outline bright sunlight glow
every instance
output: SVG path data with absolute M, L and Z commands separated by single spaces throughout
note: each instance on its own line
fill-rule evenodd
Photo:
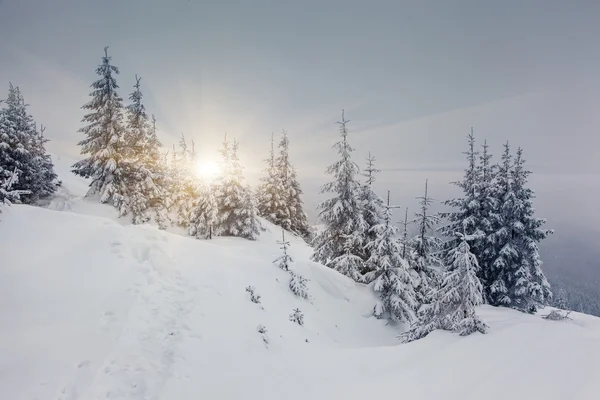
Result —
M 200 161 L 196 163 L 195 170 L 196 175 L 200 178 L 207 180 L 212 180 L 216 178 L 220 171 L 220 167 L 216 162 L 210 161 Z

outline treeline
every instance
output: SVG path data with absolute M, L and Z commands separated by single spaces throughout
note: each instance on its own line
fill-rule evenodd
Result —
M 552 299 L 550 286 L 542 271 L 537 243 L 546 238 L 553 231 L 542 229 L 545 221 L 536 217 L 533 205 L 534 193 L 527 184 L 530 171 L 526 169 L 522 149 L 512 152 L 508 142 L 504 147 L 500 162 L 493 164 L 488 145 L 484 142 L 481 151 L 477 150 L 473 133 L 468 136 L 467 163 L 463 178 L 455 183 L 462 191 L 462 197 L 443 201 L 450 211 L 439 214 L 429 212 L 434 199 L 429 197 L 426 182 L 424 195 L 419 198 L 420 208 L 410 223 L 416 224 L 417 235 L 409 239 L 405 220 L 403 233 L 393 223 L 392 214 L 395 207 L 390 204 L 389 191 L 385 202 L 373 189 L 376 174 L 375 159 L 369 155 L 361 182 L 359 168 L 352 158 L 353 149 L 348 142 L 347 122 L 343 115 L 339 123 L 341 140 L 334 145 L 340 158 L 325 171 L 334 178 L 322 187 L 322 192 L 331 196 L 319 205 L 319 219 L 324 228 L 315 238 L 312 259 L 338 271 L 361 283 L 372 284 L 380 299 L 372 312 L 376 317 L 410 324 L 413 328 L 402 337 L 408 341 L 417 339 L 436 329 L 456 331 L 464 335 L 477 331 L 486 332 L 488 326 L 475 314 L 475 306 L 485 303 L 513 308 L 525 312 L 534 312 Z
M 45 128 L 42 126 L 38 127 L 34 119 L 28 112 L 28 107 L 19 88 L 9 84 L 8 98 L 0 103 L 0 204 L 15 203 L 34 204 L 40 199 L 48 196 L 55 192 L 59 184 L 51 159 L 44 146 L 48 141 L 44 135 Z
M 84 125 L 79 131 L 85 138 L 78 143 L 85 158 L 73 165 L 73 173 L 91 180 L 87 196 L 97 198 L 100 202 L 113 204 L 118 210 L 120 217 L 129 217 L 135 225 L 154 221 L 162 230 L 171 224 L 186 229 L 190 235 L 204 240 L 219 235 L 256 239 L 260 232 L 259 215 L 307 239 L 311 234 L 300 196 L 302 192 L 289 156 L 289 140 L 284 130 L 276 153 L 272 137 L 270 154 L 262 185 L 255 191 L 244 182 L 243 167 L 239 158 L 239 142 L 225 138 L 220 151 L 221 161 L 218 177 L 212 182 L 202 181 L 193 171 L 199 161 L 194 142 L 188 143 L 183 134 L 178 147 L 169 152 L 164 149 L 158 138 L 155 117 L 149 118 L 144 107 L 140 81 L 137 76 L 126 107 L 119 94 L 117 80 L 119 69 L 113 65 L 105 47 L 105 53 L 96 71 L 100 78 L 92 84 L 91 101 L 82 107 L 89 112 L 83 118 Z

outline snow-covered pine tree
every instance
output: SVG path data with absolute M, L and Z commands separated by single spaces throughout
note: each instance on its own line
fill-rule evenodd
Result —
M 484 302 L 489 302 L 489 287 L 491 283 L 490 275 L 492 270 L 492 263 L 495 257 L 496 248 L 493 242 L 493 234 L 500 223 L 500 216 L 497 211 L 498 203 L 496 196 L 497 187 L 496 189 L 495 175 L 498 167 L 491 163 L 492 156 L 489 151 L 488 141 L 484 141 L 479 159 L 479 163 L 476 168 L 477 179 L 475 185 L 475 195 L 476 201 L 479 207 L 476 211 L 479 230 L 481 231 L 481 239 L 474 241 L 471 247 L 471 251 L 476 255 L 480 267 L 478 276 L 483 285 Z
M 364 267 L 364 251 L 363 247 L 366 224 L 363 217 L 362 206 L 360 199 L 360 185 L 356 178 L 359 173 L 359 168 L 351 159 L 352 148 L 347 139 L 348 133 L 346 125 L 349 121 L 345 120 L 342 110 L 342 119 L 339 123 L 341 138 L 334 146 L 340 156 L 339 160 L 327 168 L 326 173 L 333 176 L 333 180 L 322 187 L 321 193 L 332 193 L 333 197 L 326 200 L 319 205 L 319 221 L 324 225 L 324 229 L 319 233 L 313 241 L 315 249 L 311 257 L 313 261 L 319 262 L 356 280 L 360 280 L 360 272 Z
M 216 189 L 216 199 L 219 213 L 216 226 L 215 233 L 219 235 L 230 236 L 239 236 L 247 239 L 254 240 L 258 237 L 260 227 L 257 217 L 256 201 L 253 196 L 250 188 L 243 185 L 243 176 L 242 167 L 239 161 L 238 154 L 238 148 L 239 144 L 235 139 L 231 148 L 225 136 L 225 138 L 221 152 L 222 157 L 223 171 Z
M 5 102 L 6 107 L 0 108 L 0 166 L 3 170 L 4 179 L 15 172 L 19 179 L 13 181 L 13 189 L 21 191 L 22 195 L 18 201 L 30 204 L 36 202 L 39 198 L 52 194 L 56 189 L 55 175 L 50 157 L 46 153 L 44 145 L 46 141 L 37 130 L 36 124 L 32 117 L 27 110 L 27 105 L 19 88 L 10 84 L 8 96 Z
M 263 217 L 274 224 L 285 228 L 284 225 L 291 227 L 289 211 L 285 197 L 285 191 L 281 177 L 275 163 L 274 134 L 271 135 L 271 146 L 270 157 L 266 160 L 267 166 L 265 170 L 266 176 L 262 179 L 262 183 L 258 190 L 258 207 L 259 215 Z
M 194 204 L 199 195 L 198 191 L 199 185 L 198 179 L 192 171 L 196 162 L 196 155 L 195 144 L 191 140 L 191 146 L 189 146 L 182 132 L 179 144 L 179 153 L 173 148 L 170 177 L 171 189 L 171 196 L 170 200 L 173 217 L 178 226 L 189 230 Z
M 390 195 L 388 190 L 387 204 L 384 206 L 383 221 L 372 229 L 376 234 L 376 238 L 371 242 L 367 246 L 371 253 L 369 262 L 375 269 L 367 274 L 366 279 L 370 282 L 374 282 L 373 287 L 374 291 L 379 292 L 379 301 L 374 308 L 373 314 L 378 318 L 386 318 L 390 321 L 396 322 L 411 323 L 415 317 L 415 312 L 418 306 L 414 289 L 414 284 L 409 271 L 409 266 L 406 260 L 402 258 L 402 248 L 395 238 L 399 229 L 392 223 L 392 209 L 398 208 L 390 205 L 389 197 Z
M 498 306 L 503 305 L 508 307 L 512 301 L 508 295 L 507 273 L 513 264 L 517 263 L 518 255 L 515 242 L 511 230 L 510 225 L 514 220 L 513 214 L 516 200 L 511 190 L 510 177 L 513 162 L 509 144 L 505 143 L 500 163 L 497 167 L 496 180 L 494 195 L 496 199 L 496 212 L 500 217 L 489 240 L 494 243 L 493 258 L 486 273 L 486 283 L 484 287 L 484 293 L 488 302 L 493 305 Z
M 475 149 L 475 139 L 473 133 L 473 128 L 468 136 L 468 151 L 464 153 L 468 162 L 463 179 L 452 183 L 461 189 L 463 193 L 462 197 L 451 199 L 442 203 L 453 208 L 455 210 L 440 215 L 448 220 L 448 223 L 438 229 L 446 238 L 445 248 L 448 249 L 456 248 L 460 241 L 455 234 L 455 232 L 463 232 L 469 236 L 473 236 L 478 238 L 482 237 L 482 233 L 479 228 L 479 221 L 477 216 L 479 209 L 479 205 L 476 196 L 476 187 L 478 183 L 477 164 L 477 159 L 478 153 Z
M 168 191 L 171 186 L 168 176 L 169 172 L 166 154 L 162 155 L 162 144 L 158 138 L 156 123 L 156 117 L 152 115 L 151 125 L 147 132 L 147 136 L 145 142 L 145 148 L 143 154 L 144 165 L 152 172 L 153 180 L 160 191 L 160 195 L 149 200 L 149 205 L 153 211 L 153 217 L 159 228 L 160 229 L 166 229 L 168 218 L 167 214 L 170 205 Z
M 36 172 L 35 180 L 35 184 L 31 190 L 37 193 L 37 197 L 43 198 L 53 194 L 56 190 L 58 184 L 57 179 L 57 175 L 54 171 L 54 166 L 51 157 L 46 151 L 45 144 L 49 141 L 45 136 L 45 127 L 41 124 L 39 133 L 35 127 L 32 131 L 33 136 L 31 142 L 31 153 L 33 157 L 34 168 Z
M 440 222 L 440 216 L 429 212 L 434 199 L 428 196 L 428 183 L 426 180 L 424 196 L 418 197 L 420 208 L 419 212 L 415 213 L 415 219 L 411 222 L 417 225 L 417 235 L 410 239 L 410 246 L 414 251 L 414 261 L 412 264 L 418 277 L 416 284 L 417 298 L 420 304 L 426 303 L 430 297 L 430 292 L 432 288 L 436 286 L 437 278 L 442 264 L 439 255 L 441 249 L 443 244 L 440 238 L 433 235 L 434 229 Z
M 283 189 L 283 193 L 281 197 L 284 203 L 284 213 L 287 213 L 287 218 L 281 217 L 279 225 L 285 229 L 295 233 L 302 237 L 306 240 L 310 238 L 311 231 L 307 216 L 304 211 L 303 202 L 301 198 L 302 192 L 299 182 L 298 182 L 295 168 L 290 161 L 289 154 L 289 139 L 285 130 L 283 130 L 281 139 L 279 145 L 279 154 L 275 161 L 275 167 L 280 179 Z
M 376 158 L 369 153 L 365 169 L 363 173 L 365 181 L 361 187 L 360 198 L 362 205 L 363 217 L 366 223 L 364 244 L 365 248 L 365 259 L 368 260 L 371 254 L 367 245 L 375 240 L 377 236 L 377 232 L 373 228 L 381 223 L 383 219 L 383 214 L 384 203 L 382 198 L 375 193 L 373 186 L 376 179 L 376 174 L 381 171 L 375 167 Z M 367 261 L 365 268 L 361 273 L 365 274 L 373 269 Z
M 212 235 L 213 227 L 217 221 L 218 213 L 217 203 L 212 188 L 208 185 L 202 185 L 198 191 L 198 197 L 195 199 L 191 213 L 191 218 L 189 226 L 189 234 L 199 239 L 212 239 Z
M 546 221 L 535 217 L 535 212 L 532 202 L 535 196 L 533 191 L 527 187 L 527 179 L 531 172 L 525 169 L 521 148 L 517 149 L 517 155 L 513 164 L 509 146 L 507 142 L 498 174 L 499 214 L 501 218 L 501 224 L 493 236 L 493 240 L 497 247 L 497 256 L 492 265 L 492 271 L 494 280 L 490 288 L 490 300 L 493 305 L 504 305 L 527 312 L 535 312 L 539 306 L 548 304 L 552 297 L 549 284 L 541 269 L 542 264 L 537 243 L 546 238 L 553 231 L 542 228 Z
M 411 329 L 400 336 L 407 343 L 424 337 L 434 330 L 440 329 L 458 332 L 461 336 L 465 336 L 478 331 L 485 334 L 489 328 L 476 314 L 475 307 L 483 303 L 481 283 L 477 277 L 478 264 L 475 255 L 471 253 L 468 241 L 479 239 L 456 232 L 458 241 L 452 241 L 457 245 L 447 251 L 447 268 L 444 274 L 441 287 L 434 294 L 431 304 L 424 305 L 420 310 L 418 320 Z
M 88 157 L 73 164 L 73 172 L 78 175 L 92 180 L 87 195 L 89 196 L 98 195 L 100 202 L 104 203 L 115 199 L 119 200 L 118 188 L 122 186 L 123 172 L 120 164 L 124 156 L 124 142 L 123 109 L 122 98 L 117 94 L 118 85 L 115 77 L 119 72 L 118 68 L 111 64 L 111 58 L 107 54 L 108 47 L 104 47 L 105 54 L 102 58 L 102 62 L 95 71 L 101 77 L 90 86 L 94 89 L 91 94 L 92 100 L 81 108 L 91 111 L 84 116 L 82 122 L 87 124 L 78 131 L 85 134 L 85 138 L 77 144 L 81 147 L 81 154 Z
M 160 207 L 164 195 L 163 188 L 158 184 L 159 172 L 156 168 L 158 160 L 151 160 L 150 151 L 158 151 L 152 148 L 156 143 L 151 146 L 148 142 L 150 135 L 149 131 L 154 128 L 150 124 L 142 101 L 143 97 L 140 86 L 141 79 L 136 74 L 134 90 L 130 95 L 131 104 L 127 108 L 127 126 L 123 137 L 124 143 L 121 162 L 122 174 L 121 187 L 118 195 L 115 195 L 121 216 L 131 214 L 133 223 L 138 224 L 147 222 L 161 210 L 155 210 L 152 214 L 151 207 Z M 163 218 L 157 218 L 160 227 Z

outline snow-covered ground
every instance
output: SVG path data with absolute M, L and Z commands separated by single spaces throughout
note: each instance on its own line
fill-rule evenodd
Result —
M 483 307 L 478 311 L 491 327 L 490 334 L 465 337 L 438 331 L 420 341 L 401 345 L 396 337 L 399 330 L 371 317 L 374 298 L 369 289 L 307 259 L 311 248 L 292 237 L 291 255 L 295 258 L 295 269 L 310 279 L 311 302 L 294 296 L 287 287 L 289 276 L 271 263 L 279 254 L 279 230 L 270 224 L 256 243 L 234 238 L 200 241 L 171 232 L 162 232 L 150 226 L 132 226 L 116 218 L 114 209 L 82 199 L 86 183 L 66 173 L 70 160 L 55 160 L 65 187 L 46 209 L 18 205 L 3 209 L 0 223 L 0 399 L 14 400 L 137 399 L 356 399 L 398 397 L 413 399 L 573 399 L 592 400 L 600 398 L 600 318 L 571 313 L 572 320 L 555 322 L 509 310 Z M 289 321 L 289 315 L 298 307 L 304 314 L 304 327 Z M 251 284 L 261 296 L 261 305 L 251 302 L 245 288 Z M 259 324 L 267 327 L 264 335 L 256 331 Z

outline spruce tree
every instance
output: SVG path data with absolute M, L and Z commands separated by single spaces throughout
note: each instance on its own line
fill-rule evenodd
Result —
M 376 179 L 375 175 L 381 171 L 374 166 L 376 159 L 369 153 L 365 169 L 363 175 L 365 178 L 365 183 L 361 186 L 360 199 L 362 203 L 363 217 L 366 225 L 365 232 L 365 259 L 368 260 L 371 255 L 367 245 L 375 240 L 377 236 L 377 232 L 373 228 L 381 224 L 383 217 L 382 213 L 384 206 L 383 199 L 374 192 L 373 185 Z M 369 272 L 372 268 L 367 261 L 363 273 Z
M 452 242 L 457 244 L 447 252 L 447 268 L 444 274 L 441 287 L 434 293 L 431 304 L 426 304 L 420 309 L 418 322 L 414 324 L 412 328 L 400 336 L 404 341 L 409 342 L 426 336 L 434 330 L 441 329 L 457 332 L 463 336 L 476 332 L 486 333 L 489 327 L 476 315 L 475 307 L 483 303 L 481 283 L 477 277 L 478 262 L 475 256 L 470 250 L 468 242 L 479 238 L 471 236 L 456 232 L 457 240 Z
M 402 258 L 402 248 L 395 238 L 399 229 L 392 223 L 392 209 L 397 207 L 390 206 L 389 195 L 388 191 L 387 203 L 384 207 L 383 216 L 383 221 L 371 229 L 377 236 L 366 246 L 371 254 L 369 262 L 375 269 L 367 274 L 366 280 L 373 283 L 373 290 L 379 293 L 379 301 L 374 308 L 373 314 L 378 318 L 386 318 L 391 321 L 398 321 L 406 323 L 412 323 L 418 304 L 414 287 L 414 283 L 409 271 L 409 266 L 406 260 Z
M 293 232 L 306 239 L 309 239 L 311 231 L 307 216 L 304 210 L 303 202 L 301 196 L 303 193 L 298 182 L 295 168 L 291 162 L 289 156 L 289 139 L 285 130 L 283 130 L 279 146 L 279 154 L 275 161 L 275 165 L 283 190 L 281 197 L 284 204 L 282 215 L 279 225 L 285 229 Z
M 274 133 L 271 137 L 271 146 L 270 157 L 266 160 L 267 168 L 265 169 L 266 177 L 262 178 L 263 183 L 260 186 L 258 192 L 258 207 L 259 215 L 263 217 L 274 224 L 285 228 L 284 224 L 291 228 L 289 210 L 286 202 L 282 178 L 275 164 Z
M 527 179 L 531 172 L 524 167 L 525 160 L 522 155 L 522 149 L 518 149 L 514 163 L 510 152 L 510 147 L 507 142 L 498 173 L 498 188 L 499 207 L 498 212 L 501 218 L 501 223 L 493 236 L 493 242 L 497 245 L 496 252 L 497 256 L 492 265 L 492 278 L 494 279 L 490 288 L 490 302 L 494 305 L 502 305 L 533 313 L 538 307 L 549 303 L 552 297 L 549 284 L 541 269 L 542 264 L 537 243 L 546 238 L 553 231 L 544 229 L 545 220 L 536 218 L 532 202 L 535 196 L 533 191 L 527 187 Z
M 443 244 L 440 238 L 433 235 L 434 230 L 440 222 L 440 217 L 430 212 L 430 208 L 433 203 L 434 199 L 428 196 L 428 184 L 426 180 L 424 196 L 418 198 L 420 207 L 420 211 L 416 213 L 413 222 L 417 227 L 417 235 L 410 240 L 410 245 L 414 252 L 414 263 L 412 263 L 418 276 L 417 288 L 417 297 L 420 303 L 426 303 L 430 295 L 430 289 L 436 285 L 438 272 L 441 266 L 441 262 L 439 258 L 439 253 Z
M 125 132 L 123 137 L 124 141 L 121 164 L 122 176 L 120 183 L 121 187 L 115 197 L 119 206 L 120 216 L 131 214 L 133 223 L 136 224 L 145 223 L 155 216 L 159 225 L 163 224 L 160 214 L 161 200 L 164 196 L 163 189 L 159 184 L 159 172 L 157 168 L 157 160 L 151 160 L 156 154 L 150 156 L 151 147 L 148 141 L 151 129 L 155 129 L 155 124 L 151 127 L 142 101 L 143 97 L 140 86 L 141 78 L 135 76 L 136 82 L 134 86 L 134 90 L 130 95 L 131 104 L 127 108 L 127 123 Z M 152 207 L 157 208 L 152 214 Z
M 492 156 L 489 151 L 489 147 L 486 140 L 482 147 L 482 151 L 479 158 L 479 163 L 476 169 L 477 177 L 477 181 L 475 185 L 475 196 L 478 207 L 476 211 L 476 216 L 481 238 L 473 242 L 471 247 L 478 260 L 480 267 L 478 276 L 484 287 L 484 302 L 489 302 L 489 287 L 491 283 L 491 279 L 492 263 L 495 257 L 496 247 L 493 242 L 493 234 L 500 223 L 500 216 L 497 211 L 498 207 L 498 200 L 496 196 L 497 189 L 496 184 L 496 176 L 497 167 L 491 163 Z
M 39 198 L 52 194 L 56 189 L 56 175 L 53 170 L 53 166 L 50 156 L 46 153 L 45 146 L 46 140 L 43 136 L 43 132 L 38 132 L 36 124 L 32 117 L 28 112 L 27 105 L 19 88 L 10 84 L 8 96 L 5 102 L 5 106 L 0 111 L 0 163 L 4 180 L 14 173 L 19 177 L 13 181 L 12 188 L 23 193 L 18 201 L 29 204 L 35 203 Z
M 225 137 L 221 153 L 223 160 L 223 172 L 216 190 L 216 199 L 219 213 L 216 226 L 215 233 L 219 235 L 228 236 L 240 236 L 254 241 L 258 236 L 260 227 L 257 216 L 256 200 L 253 198 L 251 189 L 243 184 L 243 174 L 241 165 L 238 156 L 238 148 L 239 144 L 235 140 L 232 147 Z
M 102 62 L 95 71 L 101 77 L 90 86 L 94 89 L 91 94 L 92 100 L 86 104 L 82 108 L 90 111 L 82 120 L 86 125 L 79 130 L 86 137 L 77 144 L 81 147 L 81 154 L 88 156 L 73 165 L 73 172 L 78 175 L 92 180 L 87 195 L 89 196 L 98 195 L 100 202 L 104 203 L 115 199 L 117 204 L 122 194 L 117 191 L 123 187 L 123 172 L 121 168 L 121 162 L 124 157 L 124 142 L 123 109 L 122 98 L 117 94 L 118 85 L 116 81 L 116 76 L 119 72 L 118 68 L 111 64 L 111 59 L 108 55 L 106 46 Z
M 477 162 L 478 153 L 475 149 L 475 141 L 472 129 L 468 137 L 468 151 L 464 153 L 468 162 L 468 166 L 465 170 L 463 179 L 452 183 L 462 190 L 464 196 L 445 201 L 444 204 L 453 208 L 453 211 L 440 214 L 448 220 L 448 224 L 439 228 L 440 232 L 446 237 L 445 249 L 455 248 L 460 240 L 456 237 L 455 232 L 464 232 L 466 235 L 480 238 L 483 232 L 479 231 L 479 221 L 477 216 L 479 209 L 476 193 L 476 187 L 478 183 Z
M 339 123 L 341 138 L 334 146 L 340 156 L 339 160 L 327 168 L 326 173 L 333 176 L 333 180 L 322 187 L 321 193 L 330 193 L 334 195 L 319 205 L 319 220 L 325 227 L 316 237 L 313 242 L 315 249 L 311 257 L 313 261 L 319 262 L 357 280 L 364 267 L 364 236 L 366 228 L 360 198 L 360 185 L 356 178 L 359 173 L 359 168 L 351 159 L 352 148 L 348 142 L 347 122 L 342 111 L 342 119 Z
M 198 196 L 195 200 L 193 205 L 189 227 L 189 234 L 199 239 L 211 239 L 213 228 L 217 220 L 218 214 L 217 202 L 214 196 L 212 188 L 208 185 L 202 185 L 198 191 Z

